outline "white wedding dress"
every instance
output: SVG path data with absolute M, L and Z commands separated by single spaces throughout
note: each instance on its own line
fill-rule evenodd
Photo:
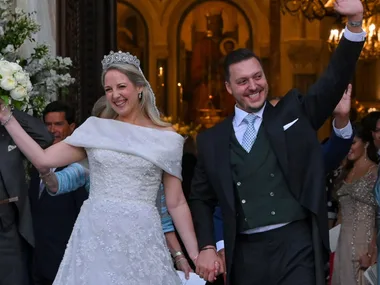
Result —
M 69 137 L 64 141 L 68 144 L 85 148 L 88 156 L 91 182 L 89 199 L 84 202 L 74 228 L 54 283 L 54 285 L 173 285 L 182 284 L 173 266 L 168 248 L 165 241 L 158 210 L 155 205 L 157 193 L 164 171 L 181 179 L 181 160 L 184 139 L 178 133 L 142 127 L 122 122 L 91 117 Z

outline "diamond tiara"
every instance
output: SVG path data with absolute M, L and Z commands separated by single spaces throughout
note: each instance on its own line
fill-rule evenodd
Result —
M 135 56 L 134 56 L 128 52 L 126 53 L 120 51 L 116 53 L 112 51 L 111 51 L 109 55 L 105 55 L 103 60 L 101 61 L 103 70 L 108 68 L 111 65 L 117 63 L 123 63 L 130 64 L 134 65 L 137 69 L 140 69 L 140 60 Z

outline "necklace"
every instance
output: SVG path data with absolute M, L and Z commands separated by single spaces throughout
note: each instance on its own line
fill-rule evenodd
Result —
M 359 160 L 355 162 L 353 167 L 348 176 L 350 183 L 351 183 L 359 179 L 366 174 L 367 174 L 370 168 L 371 166 L 372 168 L 372 163 L 366 158 L 363 159 L 365 160 Z M 359 177 L 355 177 L 355 176 L 360 170 L 364 169 L 365 169 L 364 175 L 362 175 Z

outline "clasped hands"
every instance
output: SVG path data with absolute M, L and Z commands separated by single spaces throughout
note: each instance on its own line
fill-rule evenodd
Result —
M 217 278 L 218 275 L 225 273 L 225 265 L 224 250 L 217 253 L 215 246 L 206 246 L 202 248 L 198 256 L 194 262 L 196 266 L 196 274 L 197 274 L 206 281 L 210 282 L 214 282 Z

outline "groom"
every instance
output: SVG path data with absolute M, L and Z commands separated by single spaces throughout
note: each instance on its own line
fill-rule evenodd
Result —
M 8 133 L 3 126 L 4 122 L 0 122 L 0 224 L 0 285 L 28 285 L 30 276 L 29 268 L 31 262 L 30 258 L 31 248 L 34 244 L 32 224 L 26 179 L 26 175 L 23 162 L 25 158 L 18 148 L 16 147 Z M 14 110 L 13 115 L 28 134 L 43 148 L 48 147 L 53 142 L 53 138 L 41 120 L 30 116 L 22 112 Z
M 213 281 L 216 261 L 220 263 L 220 272 L 224 271 L 221 259 L 216 253 L 213 231 L 213 210 L 218 203 L 223 214 L 226 257 L 227 284 L 252 285 L 260 284 L 275 285 L 305 285 L 324 284 L 324 265 L 328 257 L 329 244 L 325 198 L 323 160 L 316 132 L 333 112 L 355 71 L 355 66 L 364 42 L 365 34 L 362 29 L 363 7 L 360 0 L 336 0 L 335 5 L 337 12 L 348 16 L 348 23 L 343 37 L 326 71 L 305 96 L 293 89 L 288 92 L 275 108 L 267 102 L 268 85 L 261 65 L 256 55 L 246 49 L 239 49 L 229 54 L 225 60 L 226 89 L 236 100 L 235 115 L 198 136 L 198 161 L 194 176 L 190 204 L 201 253 L 196 260 L 197 272 L 204 280 Z

